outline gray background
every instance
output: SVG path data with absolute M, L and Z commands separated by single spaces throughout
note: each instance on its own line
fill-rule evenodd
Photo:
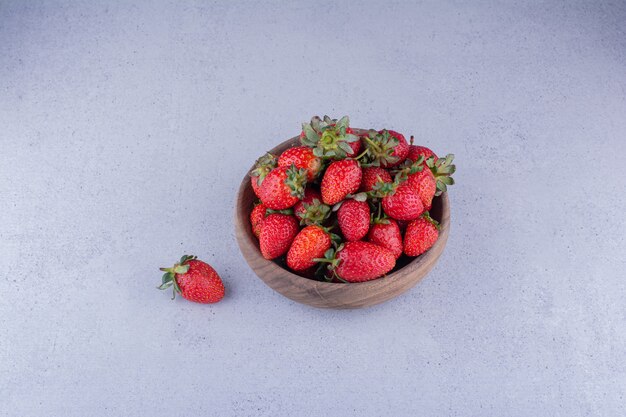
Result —
M 626 3 L 622 2 L 427 2 L 333 3 L 256 2 L 248 4 L 177 2 L 124 4 L 0 2 L 0 416 L 181 416 L 186 415 L 325 416 L 529 416 L 623 416 L 626 412 L 625 252 L 626 120 Z M 324 112 L 337 117 L 348 113 L 356 127 L 389 127 L 411 135 L 440 153 L 456 153 L 458 170 L 451 194 L 452 232 L 445 252 L 429 277 L 410 292 L 386 304 L 361 311 L 321 311 L 291 302 L 267 288 L 247 267 L 235 243 L 232 216 L 236 189 L 251 162 L 266 149 L 299 132 L 301 122 Z M 194 253 L 217 267 L 229 290 L 224 302 L 211 306 L 193 304 L 157 291 L 158 267 L 170 265 L 183 253 Z

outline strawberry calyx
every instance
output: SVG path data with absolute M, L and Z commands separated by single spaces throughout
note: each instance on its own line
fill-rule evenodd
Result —
M 347 282 L 337 275 L 336 268 L 340 265 L 341 261 L 336 255 L 344 248 L 344 244 L 340 244 L 337 248 L 330 247 L 324 254 L 324 258 L 314 258 L 313 261 L 321 264 L 318 269 L 318 273 L 323 273 L 324 268 L 331 273 L 331 275 L 323 274 L 326 280 L 330 281 L 335 278 L 345 283 Z
M 335 212 L 339 210 L 339 209 L 342 205 L 347 199 L 353 199 L 356 201 L 362 202 L 366 202 L 368 197 L 368 193 L 364 192 L 360 192 L 356 194 L 348 194 L 345 198 L 345 199 L 337 203 L 333 206 L 332 211 Z
M 390 224 L 390 222 L 389 218 L 382 210 L 382 204 L 379 200 L 376 204 L 376 206 L 375 210 L 371 210 L 370 220 L 370 224 L 374 225 L 377 224 Z
M 290 190 L 291 195 L 301 199 L 303 198 L 308 177 L 308 171 L 304 168 L 297 168 L 293 163 L 286 171 L 287 177 L 283 183 L 288 186 Z
M 250 177 L 257 177 L 257 184 L 260 185 L 269 172 L 273 170 L 277 165 L 278 158 L 276 156 L 269 153 L 267 153 L 256 160 L 255 167 L 250 173 Z
M 430 218 L 429 212 L 424 212 L 420 217 L 432 224 L 438 230 L 440 230 L 440 224 L 436 220 L 431 217 Z
M 363 166 L 373 166 L 377 167 L 382 166 L 389 166 L 399 161 L 399 157 L 393 155 L 395 149 L 399 144 L 399 140 L 390 134 L 388 130 L 385 129 L 379 132 L 372 129 L 368 131 L 368 135 L 363 137 L 367 154 L 367 162 L 363 162 Z
M 310 123 L 303 123 L 302 128 L 303 134 L 301 138 L 302 145 L 313 148 L 313 154 L 318 157 L 328 159 L 343 159 L 354 152 L 348 143 L 357 142 L 360 138 L 349 130 L 349 120 L 348 116 L 344 116 L 340 120 L 332 119 L 328 116 L 324 116 L 323 120 L 317 116 L 313 116 Z
M 197 259 L 197 257 L 192 255 L 183 255 L 178 263 L 174 264 L 171 268 L 158 268 L 162 271 L 165 272 L 162 277 L 162 284 L 156 288 L 160 290 L 165 290 L 170 287 L 173 287 L 173 293 L 172 300 L 175 299 L 176 293 L 181 294 L 181 290 L 176 280 L 176 274 L 183 274 L 187 273 L 190 267 L 188 261 Z
M 304 213 L 297 213 L 297 216 L 300 220 L 300 225 L 320 225 L 326 221 L 329 217 L 331 213 L 331 207 L 321 202 L 319 199 L 315 198 L 311 203 L 303 203 Z
M 436 180 L 436 184 L 437 190 L 434 196 L 440 196 L 442 193 L 447 191 L 447 186 L 455 184 L 454 180 L 451 176 L 456 170 L 456 166 L 452 162 L 454 158 L 454 154 L 449 154 L 444 158 L 439 158 L 435 161 L 435 157 L 431 157 L 426 160 L 426 164 L 433 174 Z

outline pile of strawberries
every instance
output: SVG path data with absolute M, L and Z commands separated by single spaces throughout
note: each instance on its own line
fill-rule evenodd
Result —
M 360 282 L 379 278 L 392 270 L 401 256 L 415 257 L 430 249 L 438 238 L 439 224 L 428 215 L 434 197 L 438 196 L 454 183 L 451 175 L 455 172 L 452 154 L 440 159 L 428 148 L 407 143 L 403 135 L 391 130 L 352 130 L 347 115 L 339 120 L 316 117 L 304 124 L 300 138 L 301 146 L 289 148 L 279 155 L 266 154 L 258 160 L 250 174 L 252 187 L 259 200 L 250 214 L 252 230 L 259 240 L 261 253 L 267 259 L 276 259 L 284 256 L 287 267 L 299 274 L 310 278 L 341 282 Z

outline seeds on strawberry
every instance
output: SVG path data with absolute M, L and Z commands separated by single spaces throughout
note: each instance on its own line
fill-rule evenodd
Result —
M 194 302 L 203 303 L 215 303 L 219 301 L 224 297 L 225 291 L 224 285 L 217 272 L 208 264 L 199 260 L 194 256 L 184 255 L 179 262 L 171 268 L 159 268 L 166 273 L 162 276 L 162 283 L 158 288 L 162 290 L 173 287 L 173 299 L 177 293 L 182 295 L 186 299 Z
M 403 249 L 403 241 L 400 229 L 395 219 L 384 219 L 379 222 L 372 224 L 367 236 L 367 240 L 370 242 L 386 248 L 392 252 L 396 260 L 402 255 Z
M 367 167 L 362 170 L 363 172 L 362 181 L 360 190 L 364 192 L 372 191 L 374 186 L 380 177 L 383 182 L 390 183 L 392 182 L 392 178 L 390 174 L 386 169 L 378 167 Z
M 432 200 L 435 195 L 437 187 L 435 178 L 431 171 L 428 167 L 423 167 L 420 171 L 408 175 L 407 184 L 418 193 L 426 210 L 429 210 L 432 204 Z
M 382 201 L 382 206 L 385 214 L 397 220 L 413 220 L 419 217 L 424 211 L 424 207 L 420 197 L 408 184 L 404 183 L 397 187 L 393 194 L 384 197 Z
M 261 231 L 259 238 L 261 252 L 263 257 L 270 260 L 283 255 L 288 251 L 293 240 L 298 233 L 299 229 L 297 220 L 294 216 L 285 214 L 273 213 L 266 217 L 262 224 Z
M 325 204 L 333 205 L 343 200 L 349 194 L 354 193 L 359 189 L 362 177 L 362 170 L 358 162 L 352 159 L 343 159 L 345 160 L 336 161 L 330 164 L 326 171 L 322 180 L 321 189 L 322 199 Z
M 263 222 L 266 216 L 267 207 L 261 203 L 255 206 L 252 211 L 250 215 L 250 220 L 253 232 L 258 239 L 261 229 L 262 222 Z
M 293 164 L 297 168 L 307 169 L 308 180 L 311 181 L 315 179 L 319 173 L 322 167 L 322 163 L 321 159 L 313 154 L 313 150 L 311 148 L 304 146 L 297 147 L 293 147 L 286 150 L 281 154 L 278 160 L 278 167 L 289 167 Z
M 264 179 L 270 171 L 274 169 L 277 165 L 277 158 L 273 155 L 268 152 L 256 161 L 254 169 L 250 172 L 251 182 L 254 191 L 256 195 L 260 198 L 259 191 L 261 185 Z
M 395 258 L 392 252 L 385 248 L 368 242 L 359 241 L 355 242 L 348 242 L 338 248 L 336 252 L 332 249 L 327 250 L 324 258 L 317 258 L 317 262 L 324 262 L 329 263 L 329 269 L 334 271 L 335 275 L 348 282 L 360 282 L 367 281 L 378 278 L 390 271 L 395 267 Z
M 287 264 L 293 271 L 303 271 L 313 267 L 317 263 L 312 259 L 322 257 L 327 250 L 331 247 L 331 239 L 328 232 L 322 227 L 315 225 L 310 225 L 301 230 L 294 239 L 288 252 L 287 257 Z
M 433 151 L 426 147 L 422 146 L 412 145 L 413 137 L 411 137 L 411 145 L 409 145 L 409 150 L 406 158 L 414 162 L 421 156 L 423 157 L 423 162 L 424 162 L 431 157 L 434 157 L 435 160 L 437 160 L 437 155 Z
M 292 165 L 289 167 L 278 167 L 269 172 L 261 183 L 259 191 L 259 196 L 262 202 L 268 209 L 281 210 L 289 208 L 295 205 L 304 195 L 304 191 L 307 179 L 307 171 L 304 169 L 299 169 Z
M 337 217 L 338 223 L 343 235 L 347 241 L 358 241 L 364 238 L 368 234 L 370 219 L 370 211 L 368 203 L 365 201 L 358 201 L 354 199 L 346 199 L 341 205 L 337 212 Z
M 404 253 L 409 256 L 417 256 L 425 252 L 433 246 L 437 240 L 439 232 L 438 231 L 438 223 L 425 213 L 423 216 L 409 223 L 405 232 L 404 243 Z

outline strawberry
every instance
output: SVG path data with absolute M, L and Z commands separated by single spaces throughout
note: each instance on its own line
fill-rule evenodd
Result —
M 432 200 L 436 192 L 436 180 L 431 170 L 427 166 L 423 165 L 423 156 L 419 156 L 415 161 L 407 160 L 398 172 L 406 182 L 419 196 L 426 210 L 429 210 L 432 204 Z
M 378 167 L 367 167 L 363 169 L 362 181 L 360 190 L 364 192 L 371 192 L 379 177 L 383 182 L 392 182 L 392 178 L 389 172 L 385 169 Z
M 166 273 L 162 276 L 162 283 L 157 289 L 164 290 L 173 286 L 173 300 L 177 294 L 181 294 L 183 298 L 194 302 L 203 303 L 215 303 L 219 301 L 224 297 L 225 291 L 224 285 L 217 272 L 208 264 L 199 260 L 194 256 L 184 255 L 172 268 L 159 268 Z
M 438 196 L 447 191 L 447 186 L 455 183 L 451 176 L 456 170 L 456 166 L 451 162 L 455 159 L 453 154 L 449 154 L 444 158 L 439 158 L 436 160 L 432 157 L 426 160 L 426 165 L 431 171 L 436 181 L 436 189 L 435 196 Z
M 293 164 L 297 168 L 302 168 L 307 170 L 308 181 L 311 181 L 315 179 L 321 170 L 322 166 L 322 162 L 320 158 L 314 155 L 311 148 L 304 146 L 297 147 L 293 147 L 286 150 L 281 154 L 278 160 L 278 167 L 289 167 Z
M 437 240 L 439 232 L 439 224 L 426 213 L 423 216 L 409 223 L 405 232 L 404 241 L 404 253 L 410 256 L 417 256 L 425 252 L 432 247 Z
M 269 209 L 280 210 L 289 208 L 295 205 L 303 196 L 307 178 L 307 171 L 304 169 L 298 169 L 293 165 L 290 167 L 278 167 L 269 172 L 263 180 L 258 191 L 259 196 L 263 204 Z
M 397 222 L 393 219 L 382 219 L 378 220 L 375 220 L 371 226 L 366 239 L 370 242 L 386 248 L 392 252 L 396 260 L 402 255 L 403 249 L 403 244 L 401 232 Z
M 389 183 L 381 180 L 376 183 L 373 190 L 370 194 L 373 197 L 382 198 L 382 207 L 387 215 L 397 220 L 413 220 L 420 216 L 424 210 L 423 204 L 419 195 L 406 181 L 406 173 L 401 170 L 396 176 L 393 182 Z
M 394 190 L 393 194 L 386 195 L 382 200 L 382 206 L 384 211 L 388 216 L 398 220 L 413 220 L 420 216 L 424 212 L 424 207 L 420 197 L 408 184 L 403 183 Z
M 357 241 L 363 239 L 368 233 L 370 221 L 370 209 L 368 204 L 365 200 L 366 196 L 364 195 L 358 199 L 347 199 L 342 202 L 337 212 L 337 217 L 338 223 L 343 235 L 347 241 Z
M 359 151 L 361 146 L 359 137 L 349 128 L 349 119 L 346 115 L 338 121 L 325 116 L 323 120 L 316 116 L 312 118 L 310 123 L 303 123 L 303 129 L 300 138 L 302 145 L 312 148 L 315 156 L 326 159 L 343 159 L 349 156 L 353 156 Z
M 291 215 L 274 213 L 267 216 L 263 222 L 259 239 L 261 252 L 264 258 L 269 259 L 273 259 L 283 255 L 288 251 L 293 240 L 298 233 L 299 229 L 298 223 L 295 217 Z
M 294 239 L 287 254 L 287 263 L 288 267 L 295 271 L 303 271 L 317 265 L 312 259 L 322 257 L 327 250 L 331 247 L 331 238 L 329 232 L 322 227 L 315 225 L 310 225 L 301 230 Z
M 362 170 L 358 162 L 352 159 L 346 159 L 337 161 L 331 163 L 327 169 L 322 180 L 321 187 L 322 200 L 326 204 L 333 205 L 343 200 L 347 195 L 355 192 L 359 189 L 362 177 Z
M 362 139 L 366 142 L 367 154 L 367 158 L 370 166 L 378 166 L 387 168 L 399 165 L 406 159 L 409 149 L 406 140 L 402 134 L 389 130 L 382 130 L 380 131 L 370 130 L 367 136 Z
M 420 156 L 422 156 L 424 163 L 429 157 L 434 157 L 435 161 L 438 159 L 436 154 L 433 151 L 426 147 L 422 146 L 412 145 L 413 137 L 411 137 L 411 145 L 409 145 L 409 150 L 407 155 L 407 159 L 409 159 L 414 162 L 417 161 Z
M 250 215 L 250 220 L 253 232 L 258 239 L 261 229 L 262 222 L 263 222 L 266 216 L 267 207 L 261 203 L 254 207 Z
M 359 282 L 368 281 L 379 277 L 387 273 L 395 267 L 395 258 L 392 252 L 381 246 L 368 242 L 358 241 L 356 242 L 348 242 L 338 247 L 336 251 L 332 248 L 326 251 L 324 258 L 316 258 L 315 261 L 329 263 L 328 268 L 333 271 L 333 275 L 347 282 Z
M 261 185 L 264 179 L 270 171 L 274 169 L 277 165 L 277 160 L 275 156 L 269 153 L 267 153 L 256 161 L 254 169 L 250 173 L 252 187 L 256 195 L 260 198 L 259 191 Z
M 294 207 L 294 213 L 300 221 L 300 224 L 304 225 L 304 224 L 308 225 L 315 224 L 321 225 L 330 215 L 331 210 L 330 206 L 322 203 L 321 194 L 316 189 L 310 188 L 306 188 L 303 199 L 298 202 Z

